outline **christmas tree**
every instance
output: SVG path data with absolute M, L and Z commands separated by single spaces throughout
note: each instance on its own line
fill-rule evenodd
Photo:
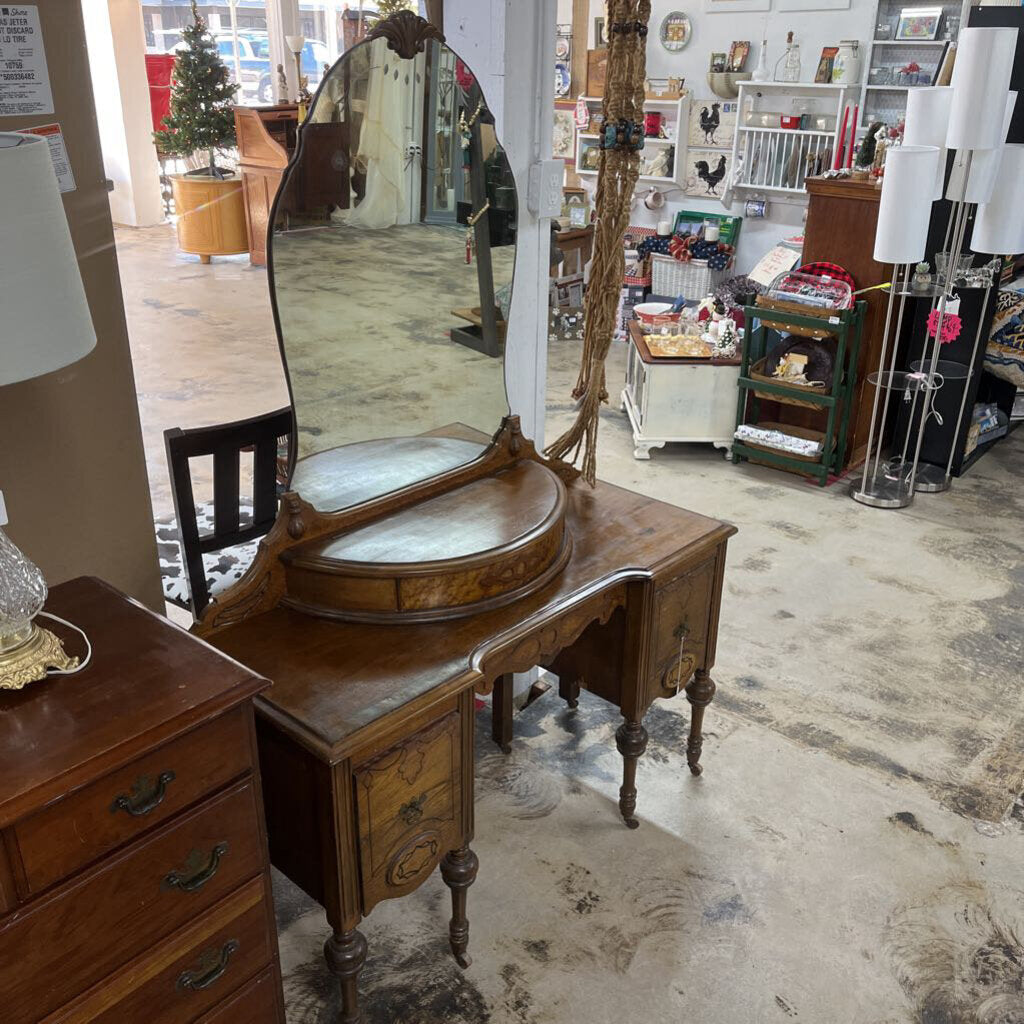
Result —
M 209 166 L 191 174 L 207 174 L 220 178 L 226 176 L 215 164 L 215 151 L 235 144 L 234 116 L 231 104 L 239 86 L 230 83 L 228 69 L 219 56 L 217 44 L 207 31 L 206 23 L 197 9 L 196 0 L 192 0 L 193 24 L 183 30 L 182 35 L 186 48 L 180 51 L 174 64 L 170 111 L 163 121 L 164 128 L 153 136 L 159 151 L 185 158 L 204 150 L 208 153 Z
M 378 22 L 384 20 L 394 14 L 404 10 L 412 10 L 413 7 L 409 0 L 378 0 Z

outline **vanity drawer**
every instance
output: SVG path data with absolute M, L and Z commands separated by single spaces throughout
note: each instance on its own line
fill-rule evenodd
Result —
M 40 1020 L 97 982 L 109 976 L 179 928 L 197 919 L 242 883 L 262 873 L 264 862 L 255 791 L 248 781 L 203 804 L 106 863 L 86 877 L 39 900 L 31 910 L 0 921 L 0 987 L 4 1000 L 4 1024 L 26 1024 Z
M 462 769 L 459 711 L 453 711 L 429 724 L 402 743 L 356 768 L 354 778 L 360 840 L 361 875 L 364 914 L 381 899 L 397 896 L 416 887 L 431 872 L 441 856 L 455 845 L 460 834 Z
M 655 592 L 652 670 L 652 680 L 657 690 L 674 693 L 688 682 L 694 671 L 703 664 L 706 655 L 712 599 L 714 594 L 715 558 L 710 558 L 693 570 L 661 587 Z
M 148 1024 L 188 1024 L 227 998 L 272 962 L 273 952 L 270 938 L 272 922 L 263 879 L 258 877 L 220 903 L 199 921 L 181 930 L 150 954 L 117 971 L 77 1001 L 47 1018 L 44 1024 L 125 1024 L 132 1021 Z M 236 1017 L 237 1024 L 247 1023 L 249 1018 Z
M 167 819 L 251 769 L 251 747 L 247 718 L 249 707 L 240 707 L 158 748 L 129 765 L 56 802 L 16 825 L 14 830 L 30 893 L 37 893 Z

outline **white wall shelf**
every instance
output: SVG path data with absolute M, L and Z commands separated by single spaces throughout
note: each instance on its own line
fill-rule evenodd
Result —
M 802 199 L 806 197 L 806 177 L 831 168 L 839 139 L 843 110 L 848 103 L 852 106 L 861 86 L 814 83 L 761 83 L 744 81 L 739 83 L 738 122 L 733 149 L 733 166 L 742 168 L 735 188 L 746 191 Z M 831 130 L 772 127 L 743 123 L 759 114 L 828 116 L 837 126 Z
M 657 111 L 663 113 L 668 130 L 674 137 L 666 139 L 655 137 L 645 138 L 642 161 L 646 162 L 658 151 L 666 147 L 674 147 L 671 174 L 659 176 L 640 173 L 638 181 L 645 184 L 658 184 L 671 187 L 682 184 L 681 173 L 685 165 L 689 127 L 690 93 L 686 93 L 678 100 L 645 100 L 644 111 Z M 597 170 L 583 167 L 586 151 L 599 146 L 600 136 L 592 132 L 577 132 L 574 170 L 577 175 L 585 177 L 596 176 Z M 602 97 L 586 97 L 582 98 L 587 104 L 592 116 L 601 111 Z

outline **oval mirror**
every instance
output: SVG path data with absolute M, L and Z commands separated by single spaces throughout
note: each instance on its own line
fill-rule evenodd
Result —
M 296 420 L 296 456 L 290 487 L 320 511 L 334 512 L 415 484 L 480 458 L 507 411 L 503 357 L 515 255 L 517 200 L 514 180 L 477 79 L 449 47 L 431 38 L 415 53 L 416 42 L 378 37 L 351 48 L 324 77 L 300 131 L 298 145 L 276 198 L 267 252 L 271 292 Z

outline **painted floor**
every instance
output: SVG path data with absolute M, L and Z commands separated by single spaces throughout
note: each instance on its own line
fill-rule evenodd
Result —
M 378 906 L 362 926 L 371 947 L 361 982 L 368 1024 L 533 1024 L 652 1021 L 711 1024 L 1024 1024 L 1024 496 L 1024 431 L 998 446 L 946 495 L 924 496 L 902 513 L 866 509 L 852 503 L 841 486 L 822 490 L 783 473 L 728 463 L 709 446 L 670 446 L 636 462 L 627 422 L 614 401 L 602 415 L 598 473 L 607 480 L 733 523 L 716 671 L 718 693 L 706 719 L 703 777 L 692 779 L 685 766 L 686 701 L 658 702 L 646 718 L 652 741 L 639 769 L 639 831 L 624 829 L 615 806 L 620 766 L 614 745 L 615 712 L 587 693 L 572 712 L 551 691 L 517 715 L 514 749 L 506 758 L 490 745 L 485 711 L 478 728 L 476 848 L 482 867 L 470 894 L 472 967 L 462 972 L 447 955 L 447 890 L 436 876 L 411 897 Z M 263 274 L 239 257 L 204 267 L 177 252 L 168 228 L 117 232 L 155 510 L 170 511 L 162 430 L 255 415 L 287 401 Z M 322 912 L 278 875 L 275 881 L 289 1024 L 334 1024 L 338 1004 L 319 951 L 328 929 Z M 553 341 L 549 355 L 549 438 L 569 423 L 579 343 Z M 622 350 L 609 360 L 609 390 L 622 376 Z

